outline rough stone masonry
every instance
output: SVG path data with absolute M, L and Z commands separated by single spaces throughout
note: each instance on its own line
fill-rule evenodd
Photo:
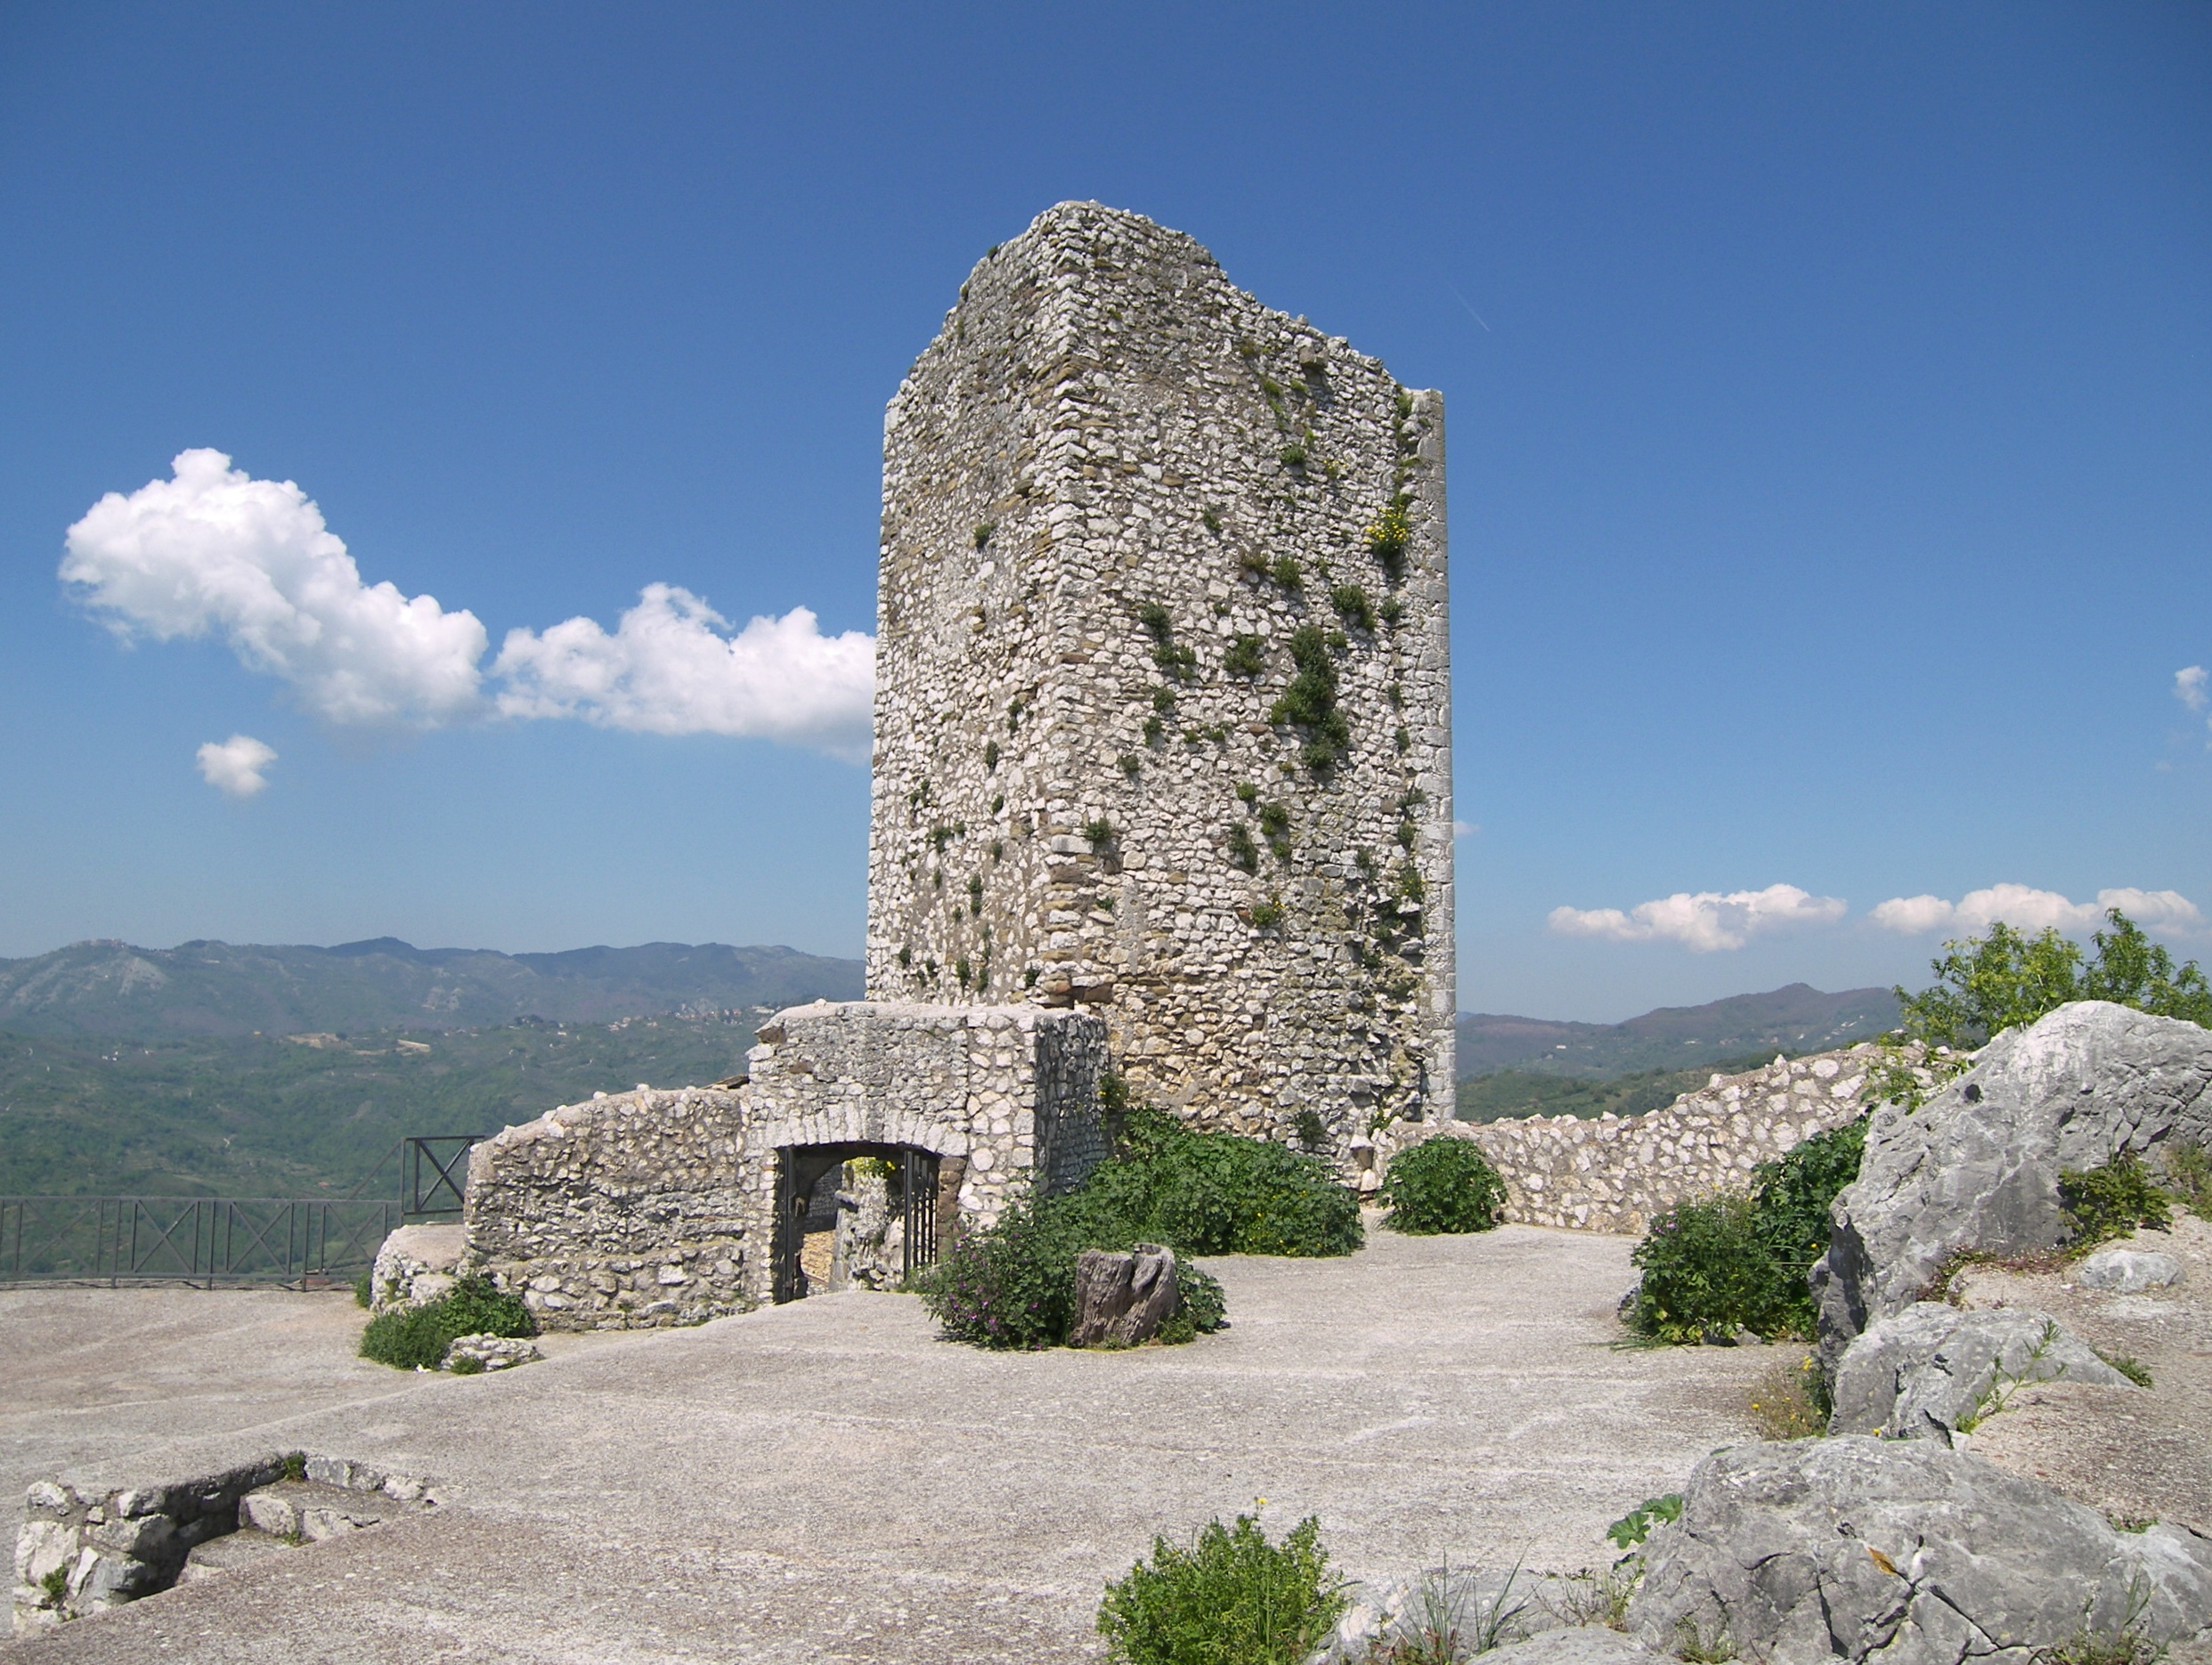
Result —
M 1330 1148 L 1342 1162 L 1369 1126 L 1446 1113 L 1454 1076 L 1453 865 L 1443 410 L 1439 394 L 1402 388 L 1380 362 L 1234 288 L 1200 243 L 1131 213 L 1066 202 L 984 258 L 891 402 L 886 420 L 866 982 L 873 999 L 1087 1006 L 1102 1013 L 1132 1088 L 1199 1125 Z

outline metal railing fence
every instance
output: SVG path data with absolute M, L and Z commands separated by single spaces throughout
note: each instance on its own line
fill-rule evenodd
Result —
M 300 1199 L 131 1197 L 0 1197 L 0 1282 L 61 1281 L 182 1281 L 212 1286 L 218 1281 L 297 1282 L 310 1279 L 347 1279 L 370 1266 L 385 1237 L 403 1222 L 402 1201 L 389 1198 Z

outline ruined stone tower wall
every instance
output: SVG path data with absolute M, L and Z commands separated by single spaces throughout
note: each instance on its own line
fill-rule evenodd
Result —
M 886 424 L 867 968 L 872 999 L 1086 1004 L 1101 1011 L 1131 1085 L 1201 1125 L 1293 1140 L 1322 1134 L 1337 1154 L 1381 1117 L 1446 1114 L 1453 1077 L 1452 826 L 1443 411 L 1438 394 L 1403 389 L 1378 361 L 1237 289 L 1198 242 L 1132 214 L 1064 203 L 984 259 L 890 403 Z

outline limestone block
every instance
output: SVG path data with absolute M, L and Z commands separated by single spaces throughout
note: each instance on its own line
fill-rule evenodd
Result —
M 2116 1247 L 2095 1251 L 2082 1260 L 2077 1270 L 2078 1281 L 2087 1287 L 2128 1294 L 2170 1287 L 2183 1280 L 2184 1265 L 2177 1256 L 2159 1251 Z

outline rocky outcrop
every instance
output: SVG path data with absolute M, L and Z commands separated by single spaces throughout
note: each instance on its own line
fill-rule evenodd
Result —
M 2047 1488 L 1931 1441 L 1894 1442 L 1850 1437 L 1736 1447 L 1711 1456 L 1691 1474 L 1680 1518 L 1652 1534 L 1642 1582 L 1626 1613 L 1629 1632 L 1660 1652 L 1731 1650 L 1744 1660 L 1884 1661 L 1899 1665 L 1959 1665 L 1991 1658 L 2018 1662 L 2084 1636 L 2117 1640 L 2124 1632 L 2155 1643 L 2196 1636 L 2212 1625 L 2212 1543 L 2173 1525 L 2126 1533 Z
M 2063 1242 L 2069 1229 L 2058 1190 L 2061 1170 L 2093 1168 L 2124 1152 L 2155 1155 L 2167 1142 L 2212 1142 L 2212 1030 L 2099 1001 L 2064 1005 L 2029 1027 L 2004 1032 L 1981 1051 L 1973 1068 L 1936 1093 L 1917 1112 L 1892 1103 L 1875 1112 L 1860 1176 L 1836 1198 L 1829 1251 L 1816 1269 L 1823 1362 L 1832 1369 L 1853 1336 L 1921 1298 L 1947 1263 L 1969 1252 L 2009 1256 L 2045 1251 Z
M 1919 1303 L 1880 1321 L 1854 1339 L 1843 1354 L 1834 1380 L 1831 1434 L 1878 1434 L 1892 1439 L 1933 1438 L 1950 1444 L 1952 1435 L 1999 1409 L 2010 1390 L 2029 1382 L 2058 1380 L 2125 1386 L 2128 1380 L 2045 1313 L 2020 1307 L 1966 1312 L 1940 1303 Z
M 1140 1245 L 1133 1253 L 1085 1249 L 1078 1257 L 1075 1271 L 1076 1318 L 1069 1333 L 1069 1345 L 1129 1346 L 1152 1338 L 1180 1305 L 1174 1251 L 1157 1245 Z

